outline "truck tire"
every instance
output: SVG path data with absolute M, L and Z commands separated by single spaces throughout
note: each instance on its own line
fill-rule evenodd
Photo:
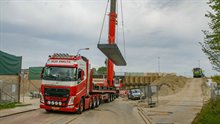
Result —
M 77 113 L 80 114 L 83 112 L 84 106 L 84 102 L 82 98 L 81 99 L 78 105 L 78 108 L 79 106 Z
M 114 101 L 113 100 L 113 94 L 110 94 L 110 102 Z
M 48 113 L 52 112 L 54 111 L 46 109 L 44 110 Z
M 98 96 L 96 99 L 97 103 L 96 101 L 96 106 L 97 108 L 100 104 L 100 98 Z
M 111 102 L 111 94 L 108 94 L 108 96 L 107 103 Z
M 112 94 L 112 101 L 116 100 L 115 99 L 115 94 Z
M 89 109 L 92 109 L 93 105 L 93 101 L 92 98 L 90 98 Z
M 93 108 L 95 108 L 97 104 L 95 96 L 93 99 Z

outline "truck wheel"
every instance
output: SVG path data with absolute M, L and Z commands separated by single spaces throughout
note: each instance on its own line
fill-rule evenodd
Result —
M 93 101 L 91 97 L 90 99 L 89 108 L 92 109 L 93 107 Z
M 81 97 L 80 104 L 79 102 L 78 107 L 79 107 L 77 113 L 80 114 L 83 112 L 84 104 L 83 99 Z
M 93 108 L 95 108 L 97 104 L 95 96 L 93 99 Z
M 48 113 L 51 112 L 52 112 L 52 110 L 45 109 L 47 113 L 48 111 Z
M 96 98 L 97 101 L 96 106 L 97 108 L 100 104 L 100 100 L 98 96 L 97 99 Z

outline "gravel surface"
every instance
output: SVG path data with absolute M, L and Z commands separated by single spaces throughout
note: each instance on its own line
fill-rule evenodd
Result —
M 168 75 L 166 76 L 154 81 L 155 82 L 150 83 L 153 85 L 158 85 L 160 89 L 159 91 L 159 95 L 162 96 L 170 95 L 171 94 L 176 93 L 181 90 L 181 87 L 182 89 L 185 85 L 188 79 L 184 77 L 180 76 L 172 75 Z
M 154 108 L 144 108 L 144 109 L 147 114 L 152 120 L 153 123 L 158 123 L 169 124 L 173 123 L 178 124 L 190 124 L 196 116 L 200 111 L 203 105 L 203 101 L 202 84 L 205 83 L 201 80 L 203 79 L 192 79 L 188 81 L 187 81 L 186 85 L 178 93 L 166 96 L 160 96 L 159 99 L 159 106 Z

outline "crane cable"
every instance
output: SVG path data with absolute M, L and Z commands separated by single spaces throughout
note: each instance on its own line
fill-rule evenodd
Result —
M 107 2 L 107 4 L 105 10 L 104 16 L 103 19 L 102 27 L 100 32 L 99 41 L 98 39 L 98 44 L 100 44 L 101 39 L 104 26 L 105 20 L 107 13 L 108 6 L 109 2 L 109 0 Z
M 125 44 L 126 46 L 125 41 L 125 34 L 124 23 L 124 19 L 123 15 L 124 17 L 123 13 L 123 9 L 122 0 L 120 0 L 121 4 L 121 11 L 122 25 L 122 31 L 123 35 L 122 33 L 123 37 L 123 41 L 124 49 L 124 56 L 126 61 L 126 49 L 125 46 L 126 48 Z
M 121 4 L 121 11 L 122 25 L 123 40 L 124 52 L 124 56 L 126 61 L 126 51 L 125 44 L 126 46 L 125 41 L 125 35 L 124 24 L 123 9 L 122 0 L 120 0 Z M 98 39 L 98 44 L 100 44 L 103 30 L 106 16 L 107 15 L 107 11 L 109 3 L 109 0 L 107 2 L 107 4 L 105 10 L 104 17 L 103 18 L 102 27 L 100 32 L 99 41 Z M 118 34 L 118 29 L 117 32 Z

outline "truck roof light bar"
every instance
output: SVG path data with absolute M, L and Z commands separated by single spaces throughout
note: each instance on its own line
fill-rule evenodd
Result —
M 49 57 L 56 58 L 71 58 L 73 56 L 70 56 L 70 55 L 66 53 L 67 54 L 63 53 L 55 53 L 51 56 Z

